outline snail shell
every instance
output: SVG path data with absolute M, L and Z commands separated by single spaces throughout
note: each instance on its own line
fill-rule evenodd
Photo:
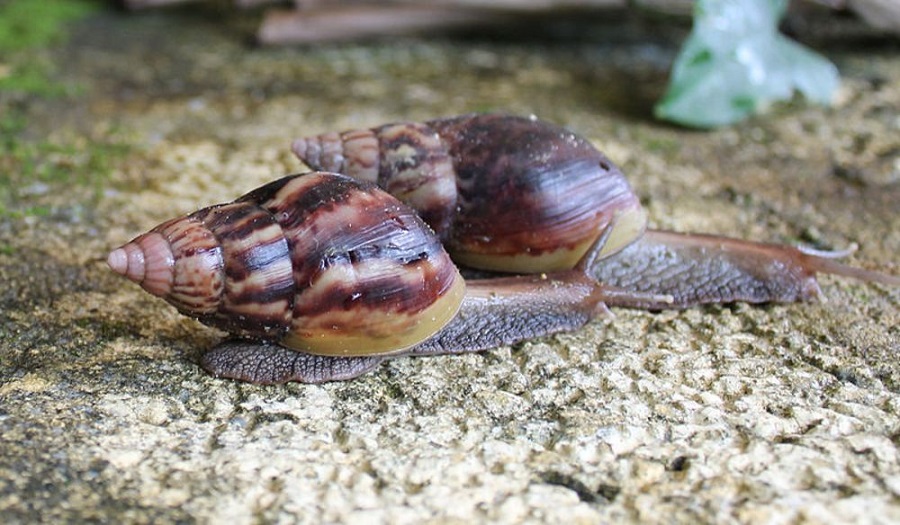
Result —
M 464 265 L 489 270 L 521 273 L 556 271 L 574 267 L 603 230 L 613 227 L 600 255 L 601 259 L 623 249 L 643 233 L 646 223 L 645 213 L 621 171 L 586 140 L 565 129 L 536 119 L 494 114 L 480 115 L 475 114 L 420 123 L 394 123 L 370 129 L 325 134 L 293 141 L 293 152 L 311 168 L 344 173 L 361 180 L 372 181 L 418 211 L 421 217 L 436 231 L 454 259 Z
M 415 212 L 375 186 L 337 174 L 313 173 L 279 179 L 229 203 L 204 208 L 187 216 L 167 221 L 111 253 L 107 262 L 113 270 L 138 283 L 151 294 L 164 298 L 181 312 L 234 334 L 272 341 L 289 348 L 313 354 L 343 356 L 397 353 L 433 335 L 455 316 L 465 293 L 465 283 L 437 238 Z

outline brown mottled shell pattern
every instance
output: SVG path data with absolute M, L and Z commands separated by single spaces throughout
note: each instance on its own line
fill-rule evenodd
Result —
M 386 356 L 471 352 L 579 327 L 612 306 L 678 308 L 713 302 L 806 300 L 818 295 L 817 271 L 898 286 L 900 277 L 843 265 L 835 260 L 848 252 L 821 252 L 706 235 L 645 231 L 646 217 L 620 170 L 587 141 L 562 128 L 535 119 L 500 115 L 468 115 L 419 123 L 399 123 L 296 140 L 292 150 L 313 168 L 340 171 L 353 176 L 317 172 L 280 178 L 228 204 L 212 206 L 162 224 L 108 254 L 108 266 L 187 314 L 242 338 L 221 343 L 205 354 L 200 364 L 215 375 L 262 383 L 348 379 L 371 370 Z M 536 274 L 463 281 L 441 242 L 462 265 L 488 270 Z
M 617 230 L 605 247 L 603 256 L 619 251 L 641 234 L 646 223 L 640 204 L 620 170 L 591 144 L 568 130 L 536 119 L 502 115 L 468 115 L 419 123 L 395 123 L 367 130 L 332 133 L 293 141 L 293 152 L 312 168 L 341 172 L 360 179 L 373 181 L 418 211 L 425 221 L 438 233 L 456 260 L 471 267 L 512 272 L 541 272 L 571 268 L 603 230 L 613 225 Z
M 357 355 L 390 353 L 403 350 L 438 331 L 456 314 L 465 292 L 464 281 L 437 238 L 413 210 L 373 185 L 328 172 L 281 178 L 229 203 L 210 207 L 160 225 L 122 248 L 126 254 L 141 252 L 133 269 L 129 260 L 129 276 L 188 315 L 235 334 L 274 341 L 291 348 L 322 355 Z

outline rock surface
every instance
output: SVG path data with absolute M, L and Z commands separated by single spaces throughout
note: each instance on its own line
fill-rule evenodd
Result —
M 355 381 L 322 385 L 251 386 L 210 378 L 196 366 L 197 356 L 220 336 L 111 274 L 102 262 L 108 250 L 161 221 L 215 202 L 226 201 L 276 176 L 303 170 L 288 152 L 292 138 L 321 132 L 481 110 L 533 113 L 588 136 L 627 172 L 657 227 L 832 248 L 860 245 L 851 263 L 900 274 L 900 64 L 896 41 L 811 30 L 808 38 L 840 67 L 845 83 L 834 109 L 794 104 L 734 128 L 704 134 L 674 129 L 648 119 L 682 33 L 598 25 L 590 37 L 573 40 L 528 37 L 391 40 L 283 50 L 254 50 L 235 37 L 235 22 L 185 11 L 133 16 L 101 13 L 78 25 L 69 43 L 53 55 L 63 81 L 80 87 L 80 96 L 31 105 L 26 140 L 47 136 L 65 142 L 111 134 L 131 147 L 100 188 L 35 187 L 49 214 L 0 217 L 0 513 L 6 523 L 46 522 L 413 523 L 529 522 L 568 523 L 895 523 L 900 521 L 900 290 L 824 277 L 822 303 L 754 307 L 739 305 L 660 313 L 620 310 L 580 331 L 475 355 L 396 360 Z

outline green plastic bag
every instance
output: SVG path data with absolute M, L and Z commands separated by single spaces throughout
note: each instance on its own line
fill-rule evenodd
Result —
M 695 5 L 694 26 L 674 65 L 668 90 L 655 109 L 656 117 L 692 127 L 707 128 L 730 124 L 764 108 L 771 102 L 790 99 L 796 89 L 814 102 L 829 104 L 839 83 L 837 69 L 831 62 L 780 34 L 776 26 L 786 10 L 786 0 L 698 0 Z

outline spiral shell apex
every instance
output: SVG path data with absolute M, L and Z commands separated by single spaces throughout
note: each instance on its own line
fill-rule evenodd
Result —
M 455 316 L 466 290 L 464 282 L 439 241 L 413 210 L 372 185 L 328 172 L 281 178 L 230 203 L 208 207 L 181 218 L 168 221 L 109 254 L 109 267 L 174 305 L 181 312 L 238 335 L 269 340 L 294 349 L 321 355 L 351 355 L 384 354 L 400 351 L 434 334 Z
M 643 233 L 646 221 L 644 212 L 621 171 L 586 140 L 569 131 L 534 118 L 486 114 L 434 120 L 423 123 L 395 123 L 371 129 L 332 133 L 293 141 L 293 152 L 310 167 L 342 172 L 359 179 L 374 182 L 418 211 L 425 221 L 437 232 L 456 260 L 468 266 L 505 272 L 544 272 L 572 268 L 604 229 L 613 229 L 600 256 L 617 253 Z

